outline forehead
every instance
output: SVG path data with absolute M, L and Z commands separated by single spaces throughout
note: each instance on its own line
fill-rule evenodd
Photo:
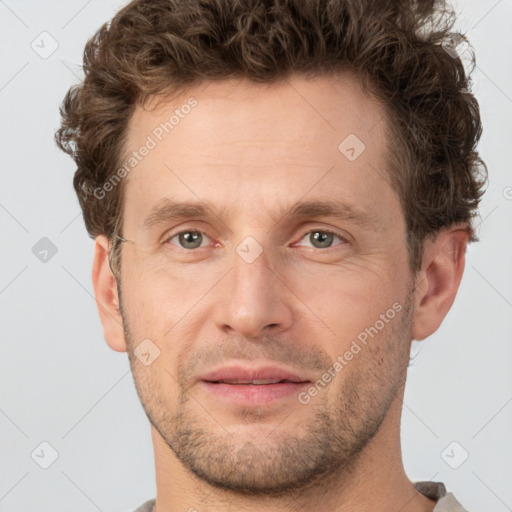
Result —
M 165 96 L 150 99 L 144 107 L 137 106 L 128 126 L 127 140 L 129 149 L 135 148 L 144 141 L 145 136 L 152 134 L 158 143 L 181 139 L 180 135 L 186 137 L 188 147 L 199 149 L 206 147 L 204 143 L 243 143 L 249 140 L 269 144 L 275 151 L 280 143 L 302 141 L 305 151 L 311 151 L 319 141 L 315 135 L 320 135 L 331 150 L 334 142 L 340 141 L 350 133 L 357 135 L 370 150 L 384 150 L 383 129 L 386 117 L 383 104 L 363 91 L 353 73 L 344 73 L 331 76 L 307 77 L 298 74 L 271 84 L 256 83 L 245 79 L 235 79 L 205 82 L 174 93 L 167 100 Z
M 386 144 L 386 117 L 383 105 L 363 91 L 353 74 L 341 74 L 329 77 L 306 78 L 297 75 L 272 84 L 257 84 L 244 79 L 233 79 L 196 85 L 167 100 L 151 101 L 143 108 L 138 106 L 129 123 L 125 159 L 145 146 L 152 148 L 129 169 L 125 191 L 125 205 L 147 211 L 164 196 L 183 200 L 207 200 L 233 204 L 237 197 L 248 206 L 258 200 L 261 207 L 282 209 L 285 205 L 309 194 L 311 200 L 326 194 L 337 200 L 340 192 L 353 202 L 362 202 L 375 211 L 380 207 L 371 199 L 378 189 L 383 189 L 381 200 L 393 199 L 385 168 Z

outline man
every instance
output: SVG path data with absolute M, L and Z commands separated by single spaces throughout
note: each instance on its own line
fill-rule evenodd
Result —
M 138 0 L 125 7 L 87 43 L 84 56 L 85 81 L 70 90 L 63 103 L 58 142 L 78 163 L 74 181 L 88 231 L 95 240 L 93 282 L 106 342 L 114 350 L 128 353 L 136 388 L 152 428 L 158 494 L 137 511 L 403 511 L 465 511 L 441 482 L 410 482 L 402 465 L 399 425 L 411 343 L 435 333 L 452 305 L 462 276 L 467 243 L 476 240 L 472 224 L 485 183 L 485 166 L 475 150 L 481 131 L 478 103 L 468 90 L 469 78 L 453 47 L 447 47 L 453 15 L 442 5 L 429 2 L 278 0 Z

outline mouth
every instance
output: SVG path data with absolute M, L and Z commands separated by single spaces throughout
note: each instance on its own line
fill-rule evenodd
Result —
M 230 403 L 234 405 L 251 406 L 261 406 L 298 395 L 302 388 L 311 383 L 309 379 L 283 369 L 275 367 L 256 368 L 226 367 L 204 375 L 200 380 L 201 386 L 215 399 Z
M 276 384 L 286 382 L 296 382 L 291 380 L 283 379 L 256 379 L 250 380 L 228 379 L 221 379 L 223 380 L 211 381 L 209 382 L 218 383 L 230 384 L 241 385 L 263 385 Z

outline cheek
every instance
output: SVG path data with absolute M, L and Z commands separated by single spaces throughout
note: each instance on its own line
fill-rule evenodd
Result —
M 190 322 L 194 315 L 203 309 L 209 294 L 222 279 L 227 271 L 213 265 L 206 266 L 190 265 L 172 266 L 168 264 L 146 269 L 141 265 L 134 263 L 130 268 L 130 272 L 123 272 L 122 296 L 124 309 L 132 331 L 143 337 L 153 337 L 157 340 L 170 339 L 182 332 L 183 326 Z
M 319 324 L 323 322 L 332 332 L 338 344 L 340 340 L 350 340 L 366 328 L 371 326 L 397 302 L 401 301 L 405 291 L 403 284 L 403 276 L 398 276 L 391 266 L 381 263 L 377 265 L 345 265 L 334 268 L 322 268 L 318 266 L 293 272 L 301 277 L 289 276 L 293 283 L 293 289 L 297 296 L 303 300 L 305 306 L 317 315 L 316 320 Z M 315 316 L 309 315 L 315 322 Z
M 348 343 L 365 329 L 374 325 L 385 312 L 404 296 L 405 286 L 403 274 L 391 259 L 373 255 L 372 261 L 346 261 L 338 265 L 324 265 L 309 261 L 287 265 L 283 262 L 274 269 L 281 277 L 286 287 L 276 286 L 274 293 L 279 294 L 289 308 L 294 309 L 300 324 L 317 336 L 327 335 L 336 350 Z M 123 273 L 123 303 L 132 331 L 141 339 L 153 337 L 156 341 L 181 337 L 189 338 L 194 335 L 190 328 L 196 321 L 207 323 L 209 317 L 208 312 L 216 306 L 212 301 L 230 300 L 224 293 L 230 270 L 229 262 L 218 261 L 201 264 L 162 265 L 144 270 L 144 266 L 134 261 L 125 266 Z M 323 345 L 328 347 L 329 341 Z
M 337 373 L 335 390 L 331 396 L 331 406 L 336 406 L 340 400 L 350 402 L 354 411 L 363 413 L 372 409 L 378 410 L 382 405 L 384 398 L 390 399 L 405 379 L 409 360 L 410 347 L 409 338 L 411 316 L 407 299 L 394 302 L 391 308 L 385 309 L 374 319 L 362 324 L 360 328 L 355 329 L 352 336 L 347 336 L 346 340 L 342 346 L 331 347 L 332 360 L 340 363 L 342 369 Z

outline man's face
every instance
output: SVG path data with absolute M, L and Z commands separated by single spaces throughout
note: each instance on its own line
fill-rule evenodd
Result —
M 384 110 L 364 94 L 354 79 L 345 74 L 337 79 L 296 77 L 279 85 L 258 85 L 244 81 L 217 82 L 191 88 L 184 95 L 147 112 L 138 108 L 130 122 L 128 144 L 130 153 L 145 145 L 150 148 L 129 174 L 126 185 L 123 236 L 132 242 L 123 243 L 120 284 L 125 335 L 137 390 L 148 417 L 177 458 L 196 475 L 214 485 L 243 492 L 276 492 L 299 487 L 316 477 L 353 463 L 380 427 L 390 407 L 399 400 L 408 363 L 411 335 L 411 276 L 408 265 L 405 224 L 398 197 L 391 188 L 384 165 L 386 151 Z M 146 338 L 160 350 L 160 355 L 146 367 L 133 352 Z M 204 207 L 204 211 L 182 208 L 185 203 Z M 156 208 L 168 208 L 156 216 Z M 171 124 L 161 127 L 174 114 Z

